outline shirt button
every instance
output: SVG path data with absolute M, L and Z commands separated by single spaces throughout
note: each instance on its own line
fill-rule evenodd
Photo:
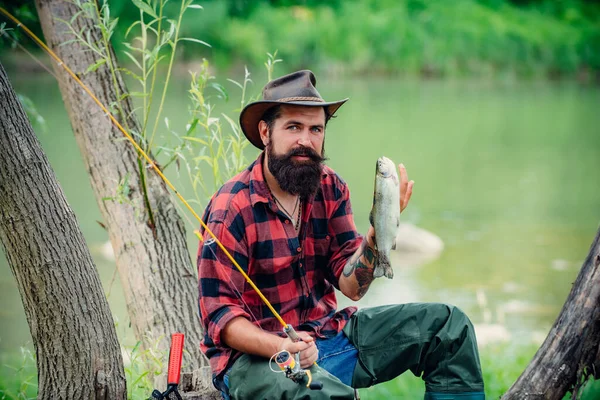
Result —
M 287 218 L 285 221 L 285 224 L 289 224 L 290 222 Z
M 303 248 L 299 247 L 296 249 L 298 253 L 300 253 L 302 249 Z

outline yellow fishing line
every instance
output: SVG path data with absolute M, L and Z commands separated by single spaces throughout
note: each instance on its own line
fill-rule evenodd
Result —
M 12 21 L 19 27 L 25 31 L 27 35 L 39 45 L 49 55 L 57 62 L 60 67 L 64 68 L 71 77 L 83 88 L 110 119 L 114 124 L 125 136 L 152 167 L 198 221 L 206 232 L 214 239 L 217 244 L 250 285 L 252 287 L 282 325 L 284 327 L 288 326 L 285 322 L 250 278 L 243 270 L 224 246 L 202 220 L 189 204 L 171 183 L 147 154 L 126 131 L 122 126 L 100 101 L 91 91 L 63 61 L 42 41 L 30 30 L 15 17 L 2 7 L 0 7 L 0 12 Z M 204 241 L 198 230 L 193 231 L 201 241 Z

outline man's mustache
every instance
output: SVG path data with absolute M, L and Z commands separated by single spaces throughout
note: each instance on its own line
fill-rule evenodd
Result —
M 307 147 L 298 147 L 289 151 L 286 155 L 286 159 L 290 159 L 295 156 L 305 156 L 310 158 L 315 163 L 323 162 L 327 159 L 320 155 L 315 151 Z

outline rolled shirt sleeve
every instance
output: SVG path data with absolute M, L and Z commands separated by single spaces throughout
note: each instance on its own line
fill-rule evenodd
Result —
M 208 232 L 204 232 L 204 241 L 201 245 L 198 262 L 199 294 L 199 302 L 201 318 L 203 326 L 215 347 L 223 347 L 221 332 L 228 322 L 237 317 L 241 316 L 251 320 L 250 316 L 247 312 L 241 298 L 244 287 L 245 280 L 242 275 Z M 236 232 L 239 228 L 234 224 L 228 223 L 227 219 L 211 216 L 211 220 L 208 225 L 210 229 L 244 271 L 248 271 L 248 252 L 244 237 L 243 232 Z

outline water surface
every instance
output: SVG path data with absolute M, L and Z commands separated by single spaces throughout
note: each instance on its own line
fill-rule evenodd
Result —
M 406 165 L 411 179 L 416 181 L 412 201 L 401 219 L 437 234 L 446 244 L 440 257 L 421 265 L 395 254 L 395 280 L 379 279 L 359 305 L 368 306 L 411 301 L 435 301 L 456 304 L 467 312 L 475 323 L 500 323 L 515 337 L 526 341 L 544 336 L 556 317 L 583 262 L 600 221 L 600 121 L 598 89 L 569 84 L 494 82 L 417 82 L 388 79 L 321 80 L 319 88 L 325 99 L 351 98 L 328 127 L 326 139 L 328 162 L 349 184 L 357 228 L 365 233 L 372 199 L 375 161 L 381 154 Z M 74 211 L 93 255 L 122 336 L 130 335 L 123 297 L 113 262 L 102 256 L 101 247 L 109 238 L 98 222 L 101 218 L 56 85 L 49 75 L 23 75 L 13 71 L 8 74 L 17 91 L 31 98 L 47 122 L 47 132 L 36 132 Z M 0 351 L 7 352 L 31 341 L 15 282 L 4 256 L 0 254 L 0 327 Z M 167 104 L 170 121 L 181 126 L 188 120 L 187 79 L 176 80 Z M 190 252 L 196 254 L 196 241 L 188 225 Z M 189 195 L 189 186 L 183 182 L 176 184 Z M 235 109 L 236 103 L 225 104 L 223 111 Z M 248 157 L 252 160 L 258 153 L 249 148 Z M 253 94 L 261 90 L 255 85 Z

